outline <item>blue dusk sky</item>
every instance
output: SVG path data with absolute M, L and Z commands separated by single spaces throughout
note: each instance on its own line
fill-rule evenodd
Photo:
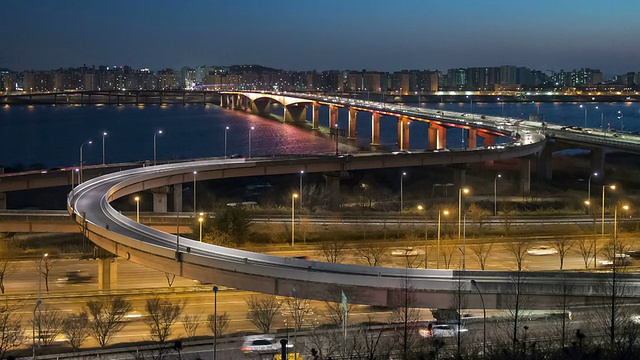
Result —
M 289 70 L 318 70 L 343 69 L 389 71 L 405 69 L 445 69 L 459 67 L 513 65 L 525 66 L 545 71 L 586 67 L 599 68 L 608 75 L 640 70 L 640 0 L 535 0 L 450 0 L 444 1 L 410 0 L 279 0 L 270 1 L 258 0 L 230 1 L 218 0 L 115 0 L 111 1 L 75 0 L 6 0 L 1 3 L 0 36 L 0 66 L 14 70 L 49 69 L 87 65 L 126 65 L 155 69 L 205 65 L 257 64 Z

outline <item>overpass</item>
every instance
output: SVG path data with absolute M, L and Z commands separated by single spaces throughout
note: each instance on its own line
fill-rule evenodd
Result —
M 449 308 L 458 280 L 469 298 L 469 307 L 480 307 L 480 299 L 470 292 L 468 280 L 474 278 L 482 289 L 488 308 L 508 308 L 516 283 L 538 307 L 552 307 L 557 296 L 569 296 L 573 304 L 589 304 L 607 297 L 606 285 L 610 275 L 605 273 L 595 274 L 546 272 L 530 273 L 404 269 L 326 263 L 265 255 L 203 243 L 161 232 L 138 223 L 122 215 L 110 205 L 111 201 L 144 190 L 192 181 L 193 171 L 197 171 L 199 180 L 261 175 L 298 173 L 301 168 L 308 172 L 345 171 L 404 166 L 430 165 L 455 157 L 468 161 L 473 159 L 497 160 L 501 152 L 491 149 L 478 149 L 470 151 L 416 154 L 404 157 L 389 155 L 355 155 L 351 157 L 315 158 L 271 160 L 214 160 L 155 166 L 128 170 L 104 176 L 85 182 L 68 195 L 68 210 L 77 224 L 85 224 L 88 238 L 97 245 L 120 257 L 152 268 L 186 277 L 263 293 L 332 301 L 338 301 L 342 289 L 354 303 L 390 306 L 397 305 L 400 295 L 409 288 L 415 296 L 415 306 L 442 308 Z M 634 298 L 640 295 L 640 284 L 633 274 L 618 276 L 617 280 L 625 289 L 621 297 Z M 523 156 L 539 151 L 544 144 L 540 135 L 533 142 L 504 150 L 512 156 Z M 103 271 L 111 265 L 111 261 L 102 261 Z M 521 285 L 517 280 L 520 274 L 527 279 Z

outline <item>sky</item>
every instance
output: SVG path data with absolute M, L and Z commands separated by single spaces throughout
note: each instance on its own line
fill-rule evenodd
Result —
M 572 70 L 587 67 L 601 69 L 606 75 L 640 71 L 640 1 L 636 0 L 508 0 L 270 0 L 106 0 L 4 0 L 0 6 L 0 67 L 15 70 L 42 70 L 89 65 L 125 65 L 156 70 L 168 67 L 178 69 L 185 66 L 254 64 L 289 70 L 323 70 L 342 69 L 380 71 L 411 69 L 445 70 L 450 68 L 510 65 L 525 66 L 544 71 Z

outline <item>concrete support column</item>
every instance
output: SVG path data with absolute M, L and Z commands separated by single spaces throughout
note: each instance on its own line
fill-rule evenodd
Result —
M 99 290 L 117 290 L 117 258 L 108 257 L 106 258 L 98 258 L 98 282 Z
M 0 210 L 6 210 L 7 206 L 6 199 L 6 193 L 0 193 Z M 4 168 L 2 167 L 0 167 L 0 174 L 4 173 Z
M 152 190 L 153 196 L 153 212 L 167 212 L 167 199 L 168 187 L 164 187 L 156 188 Z
M 605 174 L 605 170 L 606 154 L 603 148 L 597 148 L 592 150 L 591 149 L 590 164 L 591 172 L 592 174 L 596 172 L 598 173 L 598 179 L 604 179 Z
M 466 166 L 464 167 L 458 168 L 454 168 L 454 179 L 455 189 L 465 188 L 466 184 Z M 456 194 L 457 196 L 457 191 Z
M 428 143 L 428 148 L 432 150 L 435 149 L 441 149 L 446 148 L 446 128 L 442 126 L 431 123 L 429 126 Z
M 292 104 L 294 105 L 284 106 L 285 113 L 284 111 L 285 116 L 284 119 L 286 123 L 291 123 L 302 124 L 306 123 L 306 106 L 299 104 Z
M 183 195 L 182 197 L 183 185 L 181 184 L 177 184 L 173 185 L 173 211 L 176 212 L 182 212 L 183 210 Z
M 320 105 L 321 104 L 313 102 L 315 103 L 312 103 L 312 128 L 315 130 L 319 129 L 319 111 Z
M 481 136 L 483 139 L 483 146 L 485 147 L 494 145 L 495 137 L 494 135 L 484 134 Z
M 329 195 L 329 204 L 330 210 L 334 211 L 339 209 L 341 204 L 340 187 L 340 180 L 341 178 L 340 173 L 325 173 L 324 175 L 326 183 L 326 188 Z
M 553 150 L 551 145 L 547 144 L 541 153 L 538 158 L 537 165 L 537 175 L 538 179 L 543 180 L 552 180 L 552 175 L 553 165 L 552 160 L 553 156 Z
M 529 195 L 531 191 L 531 158 L 520 158 L 520 191 L 523 195 Z
M 477 129 L 473 128 L 471 128 L 468 130 L 468 134 L 467 147 L 470 148 L 476 148 L 477 146 Z
M 371 145 L 376 146 L 380 145 L 380 122 L 381 114 L 373 111 L 372 116 L 372 132 Z
M 356 126 L 357 110 L 352 108 L 349 108 L 348 129 L 348 139 L 352 140 L 356 139 Z
M 409 150 L 409 145 L 410 135 L 409 128 L 410 120 L 405 116 L 399 116 L 397 124 L 398 128 L 398 138 L 397 142 L 400 150 Z
M 338 107 L 333 105 L 330 105 L 329 108 L 329 127 L 331 128 L 335 128 L 338 123 Z

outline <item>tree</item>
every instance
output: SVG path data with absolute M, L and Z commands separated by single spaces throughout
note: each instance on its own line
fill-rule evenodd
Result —
M 84 341 L 86 340 L 89 334 L 88 330 L 89 322 L 88 316 L 86 312 L 82 312 L 78 314 L 73 314 L 69 316 L 63 320 L 62 328 L 62 332 L 67 338 L 70 345 L 75 351 L 79 349 Z
M 216 337 L 220 337 L 224 335 L 229 325 L 230 318 L 226 311 L 215 316 L 212 314 L 207 315 L 207 324 L 208 328 Z
M 566 236 L 559 236 L 554 241 L 553 246 L 558 252 L 560 259 L 560 270 L 563 270 L 564 260 L 566 256 L 575 243 L 570 239 Z
M 36 329 L 40 340 L 44 345 L 50 345 L 54 344 L 56 339 L 62 332 L 64 319 L 60 310 L 55 308 L 44 305 L 40 306 L 38 320 L 34 319 L 30 320 L 30 326 L 34 329 Z
M 188 315 L 184 315 L 182 319 L 183 327 L 188 338 L 193 338 L 195 337 L 197 333 L 197 329 L 199 328 L 200 324 L 201 315 L 196 315 L 192 316 Z
M 155 296 L 154 298 L 146 300 L 145 310 L 148 316 L 145 320 L 145 323 L 150 327 L 150 335 L 152 339 L 160 343 L 165 343 L 173 333 L 171 328 L 178 320 L 187 303 L 180 300 L 175 301 L 171 301 L 166 298 L 160 298 L 159 296 Z
M 506 210 L 501 213 L 502 222 L 504 229 L 505 233 L 505 237 L 510 235 L 509 234 L 510 230 L 514 220 L 514 214 L 512 210 Z
M 127 313 L 131 311 L 132 307 L 131 303 L 121 296 L 109 296 L 95 300 L 91 300 L 86 303 L 85 311 L 89 316 L 89 333 L 98 343 L 101 347 L 105 347 L 109 343 L 113 336 L 122 330 L 125 326 L 123 320 Z
M 471 246 L 471 249 L 474 254 L 479 265 L 482 271 L 486 269 L 486 265 L 487 259 L 493 247 L 493 243 L 486 244 L 484 241 L 478 244 Z
M 584 262 L 585 268 L 588 268 L 592 261 L 594 254 L 594 242 L 585 238 L 583 238 L 577 242 L 578 250 Z
M 219 231 L 228 234 L 236 243 L 240 244 L 244 242 L 248 234 L 251 223 L 251 219 L 247 210 L 242 206 L 227 206 L 223 210 L 218 212 L 214 220 L 214 227 Z
M 490 212 L 474 203 L 472 203 L 469 207 L 466 212 L 470 218 L 471 221 L 477 225 L 477 229 L 474 235 L 478 234 L 482 234 L 483 230 L 483 226 L 486 222 L 490 214 Z
M 404 277 L 401 288 L 394 292 L 392 302 L 394 308 L 388 318 L 389 323 L 394 324 L 400 324 L 400 328 L 395 328 L 392 335 L 394 344 L 397 344 L 402 355 L 402 359 L 406 360 L 410 358 L 410 350 L 414 348 L 418 340 L 417 334 L 421 318 L 418 309 L 414 308 L 415 298 L 415 289 L 410 283 L 408 279 Z
M 58 262 L 50 255 L 46 254 L 41 258 L 35 261 L 36 269 L 40 275 L 44 280 L 46 292 L 49 292 L 49 276 L 52 269 L 56 264 Z
M 247 319 L 263 333 L 266 334 L 270 333 L 275 317 L 280 311 L 282 307 L 282 303 L 278 301 L 275 296 L 250 296 L 246 301 L 248 308 Z
M 339 263 L 343 260 L 345 253 L 346 244 L 336 239 L 330 241 L 325 241 L 320 244 L 319 254 L 328 262 L 333 263 Z
M 523 270 L 523 262 L 529 248 L 529 240 L 525 239 L 517 239 L 506 243 L 505 247 L 508 252 L 513 255 L 515 260 L 518 272 Z
M 445 266 L 446 269 L 450 269 L 451 263 L 453 256 L 453 255 L 458 247 L 454 244 L 447 244 L 442 246 L 442 255 L 444 260 Z
M 9 351 L 21 345 L 23 340 L 23 329 L 21 323 L 21 318 L 18 314 L 19 308 L 5 304 L 0 306 L 0 358 L 4 358 L 7 351 Z
M 376 266 L 380 265 L 388 250 L 388 247 L 380 244 L 370 244 L 369 246 L 365 246 L 357 248 L 356 252 L 358 255 L 366 260 L 369 266 Z
M 9 244 L 8 240 L 0 240 L 0 290 L 1 294 L 5 295 L 5 287 L 4 282 L 6 278 L 12 274 L 16 270 L 16 266 L 12 262 L 15 258 L 17 254 L 15 247 Z

